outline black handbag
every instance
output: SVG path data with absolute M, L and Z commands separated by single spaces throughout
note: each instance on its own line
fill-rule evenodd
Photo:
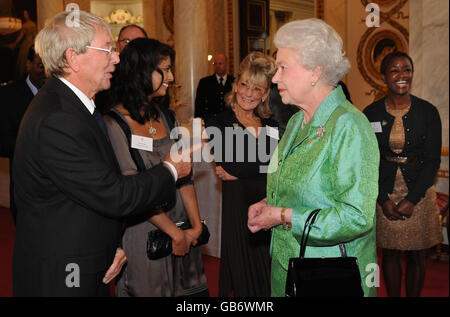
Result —
M 364 296 L 358 262 L 356 257 L 347 257 L 345 246 L 344 244 L 339 244 L 342 257 L 332 258 L 304 258 L 310 230 L 320 210 L 320 208 L 311 212 L 306 221 L 301 241 L 300 258 L 290 258 L 286 282 L 285 297 L 360 297 Z
M 162 258 L 167 256 L 172 253 L 172 238 L 160 229 L 156 229 L 148 232 L 147 247 L 147 256 L 150 260 L 154 260 Z M 202 232 L 200 236 L 197 240 L 195 247 L 203 245 L 208 243 L 210 235 L 208 228 L 206 225 L 205 221 L 202 221 Z M 192 228 L 191 223 L 180 222 L 176 224 L 181 230 L 186 230 Z

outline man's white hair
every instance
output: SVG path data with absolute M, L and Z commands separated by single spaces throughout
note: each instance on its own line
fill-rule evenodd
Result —
M 101 18 L 92 14 L 83 11 L 62 12 L 53 17 L 38 34 L 35 40 L 35 50 L 40 55 L 46 70 L 48 76 L 57 77 L 64 75 L 64 70 L 67 66 L 67 62 L 65 56 L 66 49 L 73 48 L 76 53 L 81 54 L 86 52 L 86 45 L 90 44 L 95 36 L 98 28 L 104 28 L 111 36 L 111 31 L 109 25 Z M 72 21 L 73 16 L 77 21 Z

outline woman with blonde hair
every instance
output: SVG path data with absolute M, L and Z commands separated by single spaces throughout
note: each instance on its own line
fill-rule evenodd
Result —
M 250 205 L 265 197 L 266 177 L 265 173 L 270 155 L 276 145 L 277 141 L 272 131 L 277 131 L 276 123 L 269 118 L 271 114 L 268 103 L 271 79 L 275 71 L 275 61 L 270 57 L 258 52 L 252 52 L 241 62 L 238 76 L 233 84 L 232 90 L 226 97 L 228 109 L 206 122 L 207 130 L 215 143 L 218 137 L 222 137 L 221 148 L 214 148 L 214 155 L 217 166 L 216 171 L 217 176 L 222 180 L 222 216 L 221 261 L 219 277 L 219 296 L 228 296 L 232 291 L 234 296 L 242 297 L 247 296 L 268 296 L 270 292 L 270 266 L 269 249 L 270 237 L 269 232 L 262 232 L 253 236 L 247 227 L 247 210 Z M 212 127 L 216 127 L 216 133 L 212 133 Z

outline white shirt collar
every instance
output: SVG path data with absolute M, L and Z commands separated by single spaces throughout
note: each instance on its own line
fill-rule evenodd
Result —
M 28 75 L 26 79 L 26 82 L 31 91 L 32 91 L 33 95 L 36 95 L 38 91 L 38 88 L 34 86 L 32 82 L 30 80 L 30 75 Z
M 222 75 L 223 81 L 224 86 L 225 84 L 227 79 L 227 75 L 226 73 L 223 77 Z M 217 74 L 216 75 L 216 78 L 219 84 L 220 84 L 220 79 L 222 77 Z
M 59 79 L 71 89 L 77 96 L 88 110 L 91 114 L 93 114 L 96 106 L 93 100 L 94 99 L 90 99 L 80 90 L 66 79 L 62 77 L 59 77 Z

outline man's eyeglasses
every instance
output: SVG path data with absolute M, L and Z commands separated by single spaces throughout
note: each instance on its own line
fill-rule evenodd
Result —
M 128 44 L 132 41 L 129 39 L 124 39 L 117 41 L 120 42 L 126 42 L 124 43 Z
M 110 49 L 102 48 L 86 45 L 86 48 L 88 48 L 101 51 L 107 52 L 109 56 L 112 56 L 113 53 L 117 53 L 117 51 L 115 47 L 114 47 Z

